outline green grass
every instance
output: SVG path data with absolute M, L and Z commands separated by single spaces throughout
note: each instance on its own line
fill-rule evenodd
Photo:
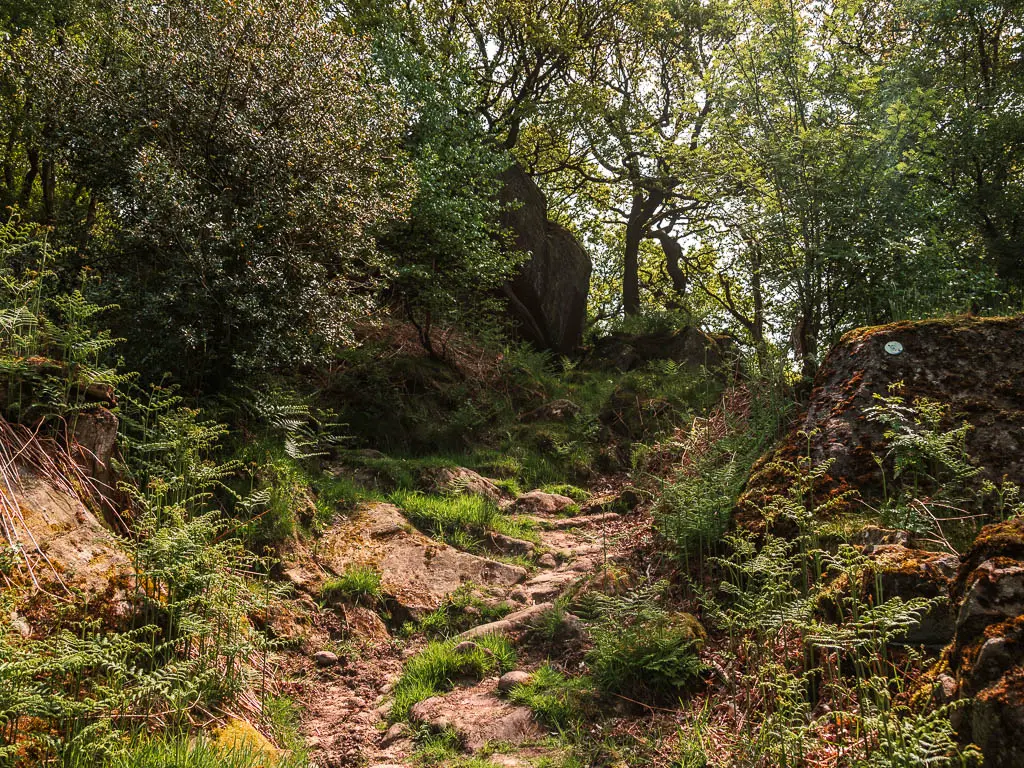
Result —
M 508 614 L 513 608 L 507 603 L 489 603 L 478 596 L 476 586 L 471 583 L 461 585 L 455 592 L 448 595 L 441 606 L 426 616 L 417 625 L 408 625 L 408 635 L 418 631 L 429 637 L 446 639 L 465 631 L 474 626 L 498 620 Z
M 550 665 L 544 665 L 534 672 L 530 681 L 524 685 L 516 686 L 509 695 L 510 701 L 529 707 L 534 713 L 539 722 L 562 733 L 577 731 L 585 720 L 584 703 L 592 684 L 588 678 L 569 678 Z
M 381 574 L 374 568 L 367 566 L 352 566 L 340 575 L 326 580 L 321 589 L 321 596 L 326 602 L 343 601 L 371 604 L 379 602 L 383 597 L 383 593 L 381 585 Z
M 542 486 L 541 490 L 547 493 L 560 495 L 568 497 L 578 504 L 585 502 L 589 498 L 590 493 L 584 489 L 574 485 L 565 483 L 553 483 Z
M 475 646 L 470 651 L 457 653 L 454 649 L 459 644 L 454 640 L 432 642 L 422 651 L 408 661 L 393 691 L 394 701 L 389 717 L 392 723 L 408 719 L 411 708 L 420 701 L 450 690 L 461 680 L 469 679 L 477 682 L 490 675 L 501 674 L 513 668 L 516 662 L 516 653 L 509 640 L 501 635 L 486 635 L 474 639 Z
M 163 768 L 305 768 L 308 764 L 304 755 L 286 755 L 277 760 L 273 760 L 259 750 L 248 746 L 227 748 L 215 744 L 204 737 L 183 736 L 151 738 L 131 745 L 105 760 L 98 760 L 94 755 L 63 762 L 64 768 Z
M 536 540 L 536 535 L 531 525 L 502 514 L 494 503 L 482 497 L 465 495 L 453 496 L 440 496 L 407 491 L 397 491 L 391 495 L 391 501 L 402 508 L 409 519 L 415 526 L 428 535 L 467 551 L 481 551 L 484 538 L 488 532 L 494 532 L 521 539 Z

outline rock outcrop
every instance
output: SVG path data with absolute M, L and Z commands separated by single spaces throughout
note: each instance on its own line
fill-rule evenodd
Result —
M 1019 737 L 1024 731 L 1024 518 L 1018 517 L 1009 521 L 985 527 L 962 563 L 953 591 L 957 608 L 956 635 L 946 654 L 950 672 L 941 691 L 943 699 L 965 698 L 970 700 L 956 720 L 962 741 L 975 743 L 983 750 L 985 767 L 994 768 L 1013 768 L 1024 765 L 1024 744 Z M 951 675 L 954 685 L 947 684 Z
M 866 409 L 876 404 L 875 395 L 888 396 L 890 386 L 902 381 L 902 395 L 908 403 L 918 398 L 929 398 L 951 406 L 951 427 L 964 420 L 973 426 L 966 436 L 966 449 L 990 479 L 997 481 L 1004 477 L 1020 485 L 1024 477 L 1024 318 L 960 318 L 898 323 L 856 330 L 845 335 L 830 353 L 817 376 L 807 412 L 773 453 L 761 460 L 740 503 L 736 520 L 754 531 L 764 526 L 759 512 L 772 497 L 785 491 L 787 479 L 769 469 L 775 461 L 794 461 L 809 455 L 816 465 L 832 459 L 833 463 L 817 494 L 818 498 L 854 487 L 865 500 L 881 496 L 882 474 L 874 457 L 885 455 L 884 426 L 865 418 Z
M 415 530 L 397 507 L 384 503 L 370 503 L 360 508 L 350 517 L 331 528 L 318 543 L 315 554 L 303 552 L 286 556 L 286 575 L 296 585 L 307 590 L 315 589 L 322 580 L 324 571 L 340 574 L 353 567 L 371 567 L 380 573 L 382 589 L 410 616 L 419 617 L 437 608 L 447 596 L 468 581 L 481 586 L 511 587 L 525 580 L 528 573 L 524 568 L 491 560 L 461 551 L 431 539 Z
M 114 593 L 125 584 L 131 569 L 131 563 L 114 538 L 92 511 L 75 495 L 42 476 L 24 469 L 18 476 L 10 501 L 16 502 L 17 514 L 4 515 L 11 536 L 20 543 L 24 556 L 32 567 L 32 574 L 40 582 L 61 584 L 83 590 L 93 595 L 103 595 L 115 601 L 119 600 Z
M 504 289 L 512 316 L 522 337 L 541 348 L 548 349 L 560 354 L 572 354 L 581 344 L 586 312 L 592 262 L 584 249 L 567 229 L 548 219 L 546 198 L 533 180 L 520 165 L 514 165 L 503 174 L 501 202 L 511 207 L 502 217 L 502 224 L 514 233 L 514 246 L 530 255 L 519 273 Z
M 686 327 L 682 329 L 644 334 L 611 333 L 596 342 L 587 359 L 589 365 L 597 367 L 611 367 L 625 372 L 639 368 L 649 362 L 657 360 L 671 361 L 690 372 L 697 373 L 702 367 L 714 373 L 723 370 L 729 362 L 735 347 L 733 340 L 726 336 L 711 336 L 694 327 Z
M 959 558 L 955 555 L 911 549 L 899 544 L 884 544 L 875 547 L 871 555 L 873 566 L 869 575 L 871 583 L 863 584 L 863 593 L 874 593 L 879 603 L 896 597 L 906 601 L 915 598 L 947 598 L 959 565 Z M 955 614 L 949 603 L 943 601 L 922 615 L 920 622 L 914 626 L 900 639 L 901 643 L 913 646 L 921 645 L 940 649 L 953 638 L 955 623 Z

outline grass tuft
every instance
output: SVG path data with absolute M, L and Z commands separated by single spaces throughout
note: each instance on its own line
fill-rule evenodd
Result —
M 483 497 L 466 495 L 450 496 L 440 496 L 407 491 L 397 491 L 391 495 L 391 501 L 402 508 L 409 520 L 427 535 L 467 551 L 481 551 L 487 533 L 494 532 L 521 539 L 537 540 L 531 525 L 502 514 L 495 503 Z
M 349 568 L 341 575 L 327 579 L 321 589 L 321 597 L 327 602 L 346 601 L 358 604 L 377 604 L 383 597 L 383 592 L 381 584 L 381 575 L 374 567 L 357 565 Z
M 392 722 L 408 720 L 411 708 L 418 702 L 450 690 L 461 681 L 469 679 L 477 682 L 490 675 L 503 673 L 512 669 L 516 662 L 516 653 L 509 640 L 502 635 L 485 635 L 474 639 L 472 648 L 458 652 L 454 649 L 460 644 L 455 640 L 431 642 L 426 648 L 408 661 L 393 691 L 394 701 L 389 717 Z

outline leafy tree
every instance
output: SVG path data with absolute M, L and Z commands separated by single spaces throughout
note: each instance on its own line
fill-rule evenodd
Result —
M 498 290 L 511 277 L 522 256 L 512 249 L 500 226 L 502 208 L 499 198 L 502 174 L 513 160 L 468 107 L 472 105 L 473 77 L 468 65 L 425 46 L 422 39 L 401 14 L 388 16 L 379 13 L 359 16 L 356 23 L 371 32 L 379 65 L 396 87 L 410 117 L 404 144 L 419 183 L 408 214 L 384 235 L 381 243 L 394 260 L 395 270 L 386 292 L 416 328 L 424 348 L 434 357 L 444 357 L 444 341 L 438 342 L 437 325 L 480 328 L 494 324 L 499 311 Z
M 94 193 L 114 226 L 112 243 L 91 242 L 90 256 L 124 309 L 118 331 L 134 342 L 133 360 L 148 371 L 173 370 L 189 380 L 215 384 L 233 372 L 306 362 L 349 335 L 351 320 L 365 314 L 390 265 L 374 239 L 403 210 L 413 184 L 400 153 L 401 110 L 391 89 L 381 84 L 361 41 L 334 26 L 322 1 L 120 0 L 107 11 L 90 15 L 74 36 L 50 45 L 64 47 L 42 80 L 63 80 L 76 98 L 54 105 L 53 123 L 61 125 L 60 144 L 73 179 Z
M 902 43 L 888 52 L 875 50 L 876 55 L 887 55 L 903 104 L 919 113 L 914 142 L 908 150 L 904 172 L 923 185 L 922 191 L 938 209 L 938 221 L 949 240 L 957 245 L 963 264 L 971 266 L 972 251 L 979 252 L 986 267 L 994 271 L 1002 290 L 1024 291 L 1024 143 L 1022 136 L 1020 105 L 1024 96 L 1024 76 L 1018 63 L 1024 46 L 1024 7 L 1015 1 L 945 0 L 933 3 L 897 3 L 887 34 L 872 39 L 877 47 L 895 39 Z

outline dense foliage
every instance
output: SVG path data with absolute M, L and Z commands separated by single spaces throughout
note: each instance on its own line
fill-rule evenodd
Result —
M 862 417 L 882 431 L 886 451 L 874 456 L 884 492 L 856 521 L 829 518 L 857 489 L 816 496 L 830 462 L 760 460 L 785 427 L 831 344 L 855 326 L 954 313 L 1016 313 L 1024 307 L 1024 5 L 1011 0 L 0 0 L 0 766 L 307 766 L 295 697 L 323 694 L 309 683 L 365 675 L 368 684 L 341 720 L 362 724 L 390 675 L 389 709 L 371 715 L 416 741 L 419 764 L 477 765 L 454 730 L 402 732 L 419 703 L 530 663 L 535 674 L 506 693 L 552 732 L 550 765 L 744 765 L 919 766 L 973 765 L 977 750 L 958 740 L 956 707 L 925 696 L 932 656 L 903 642 L 943 598 L 882 596 L 871 554 L 846 543 L 870 521 L 953 558 L 967 550 L 982 523 L 1024 515 L 1018 486 L 989 479 L 964 447 L 971 428 L 948 403 L 881 392 Z M 543 190 L 548 216 L 525 211 L 539 243 L 570 230 L 594 259 L 584 347 L 564 359 L 516 340 L 503 293 L 532 255 L 517 251 L 506 181 L 523 169 Z M 331 570 L 319 546 L 341 550 L 340 527 L 357 538 L 366 502 L 389 504 L 396 518 L 362 540 L 414 537 L 428 560 L 441 552 L 511 574 L 509 590 L 487 591 L 456 573 L 442 598 L 407 608 L 372 557 Z M 33 536 L 23 498 L 38 483 L 72 505 L 70 530 L 97 533 L 102 587 L 89 593 Z M 786 488 L 755 510 L 769 525 L 757 537 L 734 530 L 736 505 L 749 479 L 772 475 Z M 520 612 L 536 611 L 513 633 L 460 634 Z M 610 556 L 609 528 L 641 557 Z M 522 584 L 543 568 L 558 576 L 533 594 Z M 518 506 L 532 488 L 557 498 Z

